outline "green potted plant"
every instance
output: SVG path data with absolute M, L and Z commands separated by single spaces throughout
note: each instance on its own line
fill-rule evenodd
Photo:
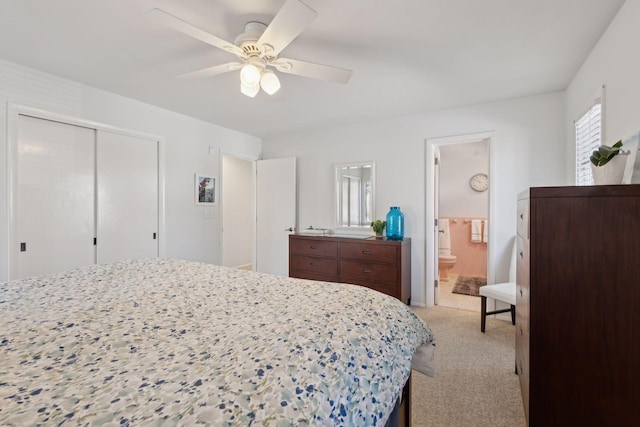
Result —
M 376 220 L 371 222 L 371 226 L 377 237 L 382 237 L 382 233 L 384 229 L 386 226 L 386 221 L 377 219 L 379 220 Z
M 611 146 L 601 145 L 593 153 L 590 158 L 593 177 L 595 185 L 604 185 L 621 184 L 623 177 L 627 158 L 619 155 L 627 155 L 630 153 L 622 150 L 623 142 L 620 140 Z
M 590 158 L 592 164 L 598 167 L 604 166 L 617 155 L 621 153 L 622 141 L 620 140 L 613 145 L 614 146 L 601 145 L 594 151 Z

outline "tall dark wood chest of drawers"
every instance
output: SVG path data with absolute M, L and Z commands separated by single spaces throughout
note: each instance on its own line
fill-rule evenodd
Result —
M 292 234 L 289 238 L 289 277 L 363 285 L 399 299 L 407 304 L 410 304 L 411 290 L 411 238 L 405 238 L 399 241 L 371 238 L 353 238 L 314 236 Z
M 562 187 L 532 188 L 519 195 L 518 206 L 516 336 L 516 362 L 528 424 L 532 426 L 606 425 L 615 426 L 637 424 L 640 405 L 640 185 L 621 185 L 616 186 Z

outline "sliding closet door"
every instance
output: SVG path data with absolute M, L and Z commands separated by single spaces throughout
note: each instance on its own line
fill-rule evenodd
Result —
M 27 116 L 21 114 L 18 118 L 17 145 L 13 160 L 13 175 L 11 220 L 12 224 L 10 278 L 14 279 L 47 274 L 95 263 L 95 248 L 93 242 L 95 234 L 94 188 L 95 142 L 95 130 Z
M 97 209 L 97 263 L 104 263 L 129 258 L 158 257 L 158 142 L 137 137 L 99 130 L 97 140 Z

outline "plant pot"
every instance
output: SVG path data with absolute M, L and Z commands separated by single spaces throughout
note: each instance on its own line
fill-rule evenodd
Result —
M 383 236 L 382 232 L 376 232 L 375 235 L 376 239 L 382 239 L 383 237 Z
M 596 166 L 591 163 L 591 167 L 595 185 L 613 185 L 622 184 L 625 169 L 627 160 L 627 156 L 622 154 L 616 156 L 606 164 L 603 166 Z

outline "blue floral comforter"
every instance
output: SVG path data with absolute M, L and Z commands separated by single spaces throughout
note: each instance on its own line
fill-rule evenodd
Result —
M 436 346 L 429 328 L 401 302 L 377 292 L 358 286 L 299 280 L 193 262 L 162 259 L 144 259 L 93 266 L 54 275 L 0 284 L 0 425 L 132 425 L 297 426 L 314 425 L 367 426 L 384 425 L 410 373 L 412 357 L 418 346 Z

